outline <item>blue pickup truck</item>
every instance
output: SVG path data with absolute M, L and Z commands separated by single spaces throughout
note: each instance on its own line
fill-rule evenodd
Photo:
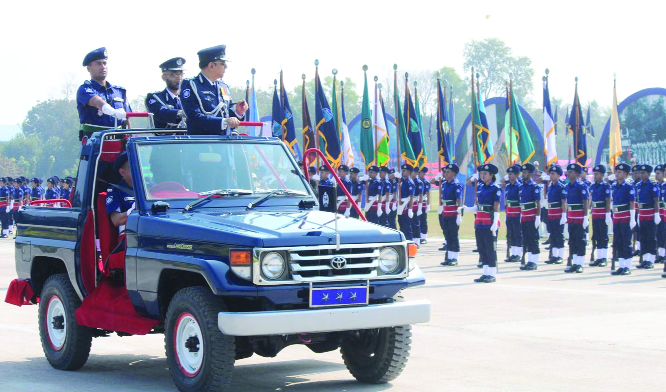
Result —
M 229 385 L 235 361 L 257 354 L 271 358 L 288 345 L 302 344 L 318 354 L 339 349 L 350 373 L 362 383 L 390 382 L 403 371 L 411 346 L 411 324 L 429 321 L 431 305 L 426 301 L 404 301 L 400 291 L 426 282 L 415 260 L 416 249 L 400 232 L 352 218 L 320 211 L 313 191 L 285 145 L 276 138 L 240 136 L 187 136 L 181 131 L 114 129 L 95 133 L 82 141 L 77 178 L 68 208 L 41 205 L 23 207 L 17 216 L 16 267 L 18 277 L 10 286 L 7 301 L 18 305 L 38 304 L 40 338 L 47 361 L 56 369 L 77 370 L 87 362 L 93 338 L 116 333 L 121 336 L 164 333 L 167 361 L 173 380 L 180 391 L 221 391 Z M 112 166 L 115 159 L 126 150 L 132 179 L 125 193 L 134 206 L 124 227 L 114 227 L 105 209 L 108 188 L 122 180 Z

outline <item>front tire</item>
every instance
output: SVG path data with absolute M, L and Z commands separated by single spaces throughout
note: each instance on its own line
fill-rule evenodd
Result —
M 220 332 L 218 328 L 218 312 L 226 310 L 222 300 L 203 287 L 189 287 L 181 290 L 174 296 L 169 306 L 166 318 L 165 345 L 168 366 L 173 380 L 179 391 L 183 392 L 198 391 L 223 391 L 230 385 L 235 359 L 235 339 Z
M 342 357 L 346 366 L 350 372 L 359 382 L 376 384 L 387 383 L 398 377 L 406 365 L 411 346 L 411 326 L 392 327 L 357 331 L 343 339 L 341 346 Z
M 40 296 L 39 313 L 39 329 L 42 346 L 47 360 L 52 367 L 59 370 L 78 370 L 85 364 L 89 356 L 92 340 L 92 330 L 87 327 L 78 325 L 75 318 L 75 311 L 82 304 L 70 282 L 67 274 L 58 274 L 47 278 Z

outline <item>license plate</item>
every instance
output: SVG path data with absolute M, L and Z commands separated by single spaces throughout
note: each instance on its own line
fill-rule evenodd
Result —
M 341 306 L 364 305 L 368 305 L 369 295 L 369 286 L 356 286 L 354 287 L 315 288 L 311 288 L 310 293 L 310 307 L 332 307 Z

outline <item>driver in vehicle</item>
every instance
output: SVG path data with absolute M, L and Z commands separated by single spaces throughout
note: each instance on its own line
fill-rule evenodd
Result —
M 128 217 L 135 207 L 132 183 L 131 171 L 129 167 L 127 152 L 124 152 L 118 156 L 114 162 L 113 167 L 119 173 L 122 178 L 119 184 L 110 186 L 107 190 L 107 195 L 105 203 L 107 212 L 114 226 L 118 227 L 120 234 L 124 233 L 125 225 Z

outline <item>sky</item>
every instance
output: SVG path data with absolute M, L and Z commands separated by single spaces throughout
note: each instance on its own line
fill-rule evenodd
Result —
M 267 89 L 283 68 L 286 87 L 290 90 L 301 83 L 301 73 L 314 77 L 314 59 L 320 60 L 320 73 L 328 76 L 334 67 L 339 71 L 338 77 L 350 77 L 362 90 L 363 64 L 369 65 L 368 77 L 386 75 L 396 62 L 400 73 L 451 66 L 462 74 L 462 54 L 465 42 L 493 37 L 501 38 L 517 55 L 530 57 L 535 72 L 533 100 L 541 104 L 541 79 L 545 68 L 550 68 L 550 95 L 573 102 L 575 76 L 579 78 L 579 92 L 582 103 L 596 99 L 602 106 L 612 103 L 613 74 L 617 73 L 618 97 L 620 101 L 636 91 L 651 87 L 666 87 L 666 73 L 660 72 L 666 56 L 659 43 L 663 35 L 663 21 L 666 4 L 656 1 L 510 1 L 346 1 L 166 1 L 56 2 L 11 0 L 3 3 L 0 24 L 1 71 L 5 93 L 0 96 L 0 125 L 19 124 L 37 101 L 63 97 L 63 86 L 73 83 L 75 89 L 89 76 L 81 63 L 86 53 L 103 45 L 108 49 L 109 82 L 126 88 L 130 99 L 164 88 L 158 65 L 167 59 L 178 56 L 186 57 L 186 76 L 195 76 L 198 72 L 196 52 L 200 49 L 220 44 L 227 44 L 227 57 L 231 60 L 224 79 L 229 85 L 244 85 L 252 68 L 256 68 L 256 85 Z

